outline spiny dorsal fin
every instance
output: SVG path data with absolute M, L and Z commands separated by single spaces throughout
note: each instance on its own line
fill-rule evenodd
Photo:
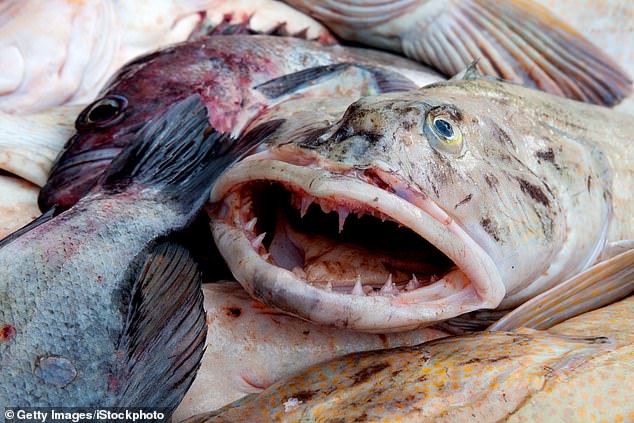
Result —
M 464 69 L 456 74 L 448 80 L 452 81 L 463 80 L 470 80 L 485 79 L 484 75 L 477 69 L 477 65 L 480 59 L 475 59 Z

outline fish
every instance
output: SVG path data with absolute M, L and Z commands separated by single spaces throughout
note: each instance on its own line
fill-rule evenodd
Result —
M 4 0 L 0 6 L 0 67 L 4 70 L 0 76 L 0 111 L 15 114 L 35 113 L 58 105 L 85 103 L 93 101 L 112 75 L 127 62 L 138 56 L 166 46 L 200 36 L 206 27 L 220 25 L 227 16 L 230 22 L 245 23 L 248 28 L 257 31 L 268 32 L 283 25 L 286 33 L 331 43 L 336 41 L 321 24 L 286 5 L 273 0 L 243 1 L 239 2 L 223 0 L 163 0 L 150 2 L 135 0 L 122 2 L 114 0 L 93 0 L 79 1 L 51 0 L 43 3 L 38 0 Z
M 38 406 L 72 407 L 83 406 L 121 407 L 132 406 L 161 407 L 167 414 L 174 410 L 192 381 L 203 353 L 206 329 L 198 266 L 188 251 L 169 240 L 172 234 L 188 225 L 204 205 L 213 182 L 222 171 L 259 143 L 259 138 L 246 135 L 242 140 L 209 129 L 207 111 L 199 96 L 192 95 L 172 105 L 140 130 L 135 141 L 125 148 L 95 189 L 73 207 L 61 213 L 53 209 L 0 243 L 0 261 L 4 270 L 0 282 L 0 358 L 3 368 L 0 383 L 0 403 L 15 407 Z
M 588 310 L 615 301 L 633 289 L 631 278 L 610 260 L 634 249 L 633 193 L 634 179 L 634 122 L 630 116 L 601 107 L 573 101 L 514 84 L 482 77 L 471 67 L 453 80 L 431 84 L 417 90 L 364 97 L 349 106 L 334 124 L 269 139 L 270 148 L 248 157 L 222 175 L 212 190 L 208 207 L 214 241 L 235 277 L 248 293 L 268 306 L 318 324 L 377 333 L 406 330 L 437 323 L 479 309 L 511 310 L 556 286 L 585 282 L 584 307 Z M 634 260 L 626 258 L 626 269 L 632 269 Z
M 197 29 L 190 35 L 189 40 L 211 32 L 216 33 L 225 25 L 236 25 L 256 34 L 275 34 L 317 41 L 325 45 L 332 45 L 337 44 L 337 40 L 324 25 L 309 16 L 282 2 L 275 0 L 210 0 L 206 6 L 203 20 Z
M 343 39 L 397 52 L 438 69 L 448 76 L 453 76 L 478 59 L 478 68 L 483 74 L 494 76 L 576 100 L 610 106 L 618 103 L 632 93 L 632 79 L 616 62 L 602 51 L 602 45 L 595 45 L 576 30 L 584 30 L 583 25 L 576 29 L 538 3 L 530 0 L 458 0 L 449 2 L 442 0 L 352 0 L 343 2 L 334 0 L 285 0 L 291 5 L 316 18 Z M 627 43 L 625 38 L 620 42 Z
M 634 45 L 628 41 L 634 38 L 634 28 L 631 24 L 631 18 L 634 14 L 634 5 L 627 0 L 590 0 L 585 2 L 583 7 L 575 7 L 579 4 L 573 0 L 535 0 L 562 19 L 567 21 L 577 29 L 582 30 L 584 35 L 594 43 L 624 68 L 628 75 L 634 75 Z
M 42 3 L 36 0 L 6 0 L 0 6 L 0 67 L 5 70 L 0 78 L 0 110 L 6 113 L 34 113 L 57 105 L 90 102 L 107 79 L 123 64 L 138 55 L 175 42 L 184 41 L 200 22 L 201 17 L 197 12 L 204 9 L 206 2 L 198 0 L 187 0 L 179 2 L 168 0 L 149 3 L 135 1 L 122 3 L 109 0 L 93 0 L 74 2 L 55 0 Z
M 249 394 L 259 392 L 281 379 L 292 375 L 312 365 L 353 352 L 390 348 L 405 345 L 413 345 L 448 335 L 444 332 L 431 328 L 424 328 L 416 331 L 379 335 L 335 329 L 315 325 L 271 309 L 252 299 L 236 282 L 223 281 L 203 284 L 204 304 L 208 327 L 206 349 L 193 384 L 172 416 L 173 421 L 180 421 L 197 414 L 217 409 Z
M 96 101 L 86 107 L 79 115 L 75 123 L 77 131 L 70 139 L 53 166 L 47 182 L 40 193 L 39 206 L 44 211 L 56 204 L 60 207 L 69 207 L 90 189 L 99 176 L 144 123 L 175 101 L 198 92 L 208 106 L 211 126 L 218 131 L 231 133 L 235 136 L 257 125 L 257 117 L 270 107 L 287 99 L 302 96 L 340 96 L 350 98 L 350 103 L 362 95 L 389 91 L 409 89 L 443 79 L 438 74 L 413 62 L 384 53 L 336 46 L 324 47 L 318 43 L 291 38 L 249 35 L 207 37 L 173 46 L 133 60 L 118 72 Z M 346 85 L 338 83 L 347 74 Z
M 330 422 L 341 421 L 460 422 L 475 420 L 483 422 L 570 421 L 631 421 L 634 417 L 634 393 L 624 387 L 634 384 L 634 334 L 626 329 L 634 317 L 634 295 L 625 300 L 567 321 L 547 331 L 521 328 L 510 331 L 488 332 L 445 338 L 413 346 L 352 354 L 313 366 L 293 376 L 283 379 L 259 394 L 253 394 L 218 410 L 188 419 L 188 423 L 211 422 Z

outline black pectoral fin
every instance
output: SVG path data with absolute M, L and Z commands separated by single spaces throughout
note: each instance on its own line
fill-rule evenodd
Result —
M 171 413 L 177 406 L 191 385 L 202 359 L 207 331 L 201 285 L 201 276 L 196 263 L 185 248 L 171 243 L 164 243 L 157 246 L 149 253 L 141 270 L 133 281 L 127 318 L 118 347 L 119 363 L 112 373 L 110 385 L 114 391 L 116 399 L 114 406 L 123 407 L 139 406 L 164 408 Z
M 331 78 L 341 76 L 343 73 L 352 69 L 360 72 L 359 78 L 369 81 L 373 81 L 376 85 L 379 93 L 401 91 L 407 91 L 418 87 L 409 79 L 399 73 L 378 67 L 362 65 L 353 63 L 339 63 L 322 66 L 313 67 L 279 77 L 266 82 L 255 87 L 268 98 L 273 99 L 288 95 L 309 87 L 315 87 L 317 81 L 321 82 Z
M 7 245 L 24 234 L 50 220 L 60 213 L 61 211 L 57 206 L 53 206 L 44 213 L 29 223 L 13 232 L 2 239 L 0 239 L 0 249 Z

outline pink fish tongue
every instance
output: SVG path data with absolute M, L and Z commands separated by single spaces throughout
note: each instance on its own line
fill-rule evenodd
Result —
M 422 281 L 439 272 L 437 268 L 423 261 L 423 257 L 408 260 L 394 257 L 386 253 L 369 250 L 361 245 L 341 242 L 321 235 L 306 234 L 296 231 L 288 222 L 283 213 L 279 212 L 274 237 L 268 250 L 276 265 L 292 271 L 301 278 L 317 285 L 331 283 L 333 289 L 342 288 L 348 293 L 360 276 L 363 286 L 382 287 L 390 276 L 395 284 L 405 286 L 415 273 Z

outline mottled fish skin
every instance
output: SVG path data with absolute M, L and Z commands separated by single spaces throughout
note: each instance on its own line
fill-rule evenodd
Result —
M 443 332 L 430 328 L 384 335 L 341 330 L 315 325 L 269 308 L 252 298 L 235 282 L 218 282 L 203 285 L 208 331 L 206 349 L 195 380 L 172 417 L 173 421 L 179 421 L 197 414 L 217 409 L 249 394 L 260 392 L 274 383 L 318 363 L 353 352 L 389 348 L 405 345 L 414 345 L 447 335 Z
M 211 195 L 212 202 L 224 201 L 213 227 L 216 243 L 239 282 L 253 295 L 270 306 L 318 323 L 375 332 L 401 330 L 429 324 L 480 308 L 512 308 L 591 267 L 615 243 L 634 239 L 633 204 L 634 168 L 633 123 L 631 117 L 604 108 L 565 99 L 513 84 L 467 76 L 463 79 L 433 84 L 418 90 L 363 98 L 350 106 L 338 123 L 290 140 L 270 150 L 251 157 L 222 176 Z M 407 280 L 393 281 L 400 289 L 395 291 L 386 268 L 383 288 L 361 296 L 352 292 L 355 271 L 362 276 L 369 266 L 355 267 L 355 262 L 367 255 L 362 245 L 341 244 L 327 247 L 339 251 L 337 257 L 322 258 L 327 274 L 320 286 L 309 275 L 308 253 L 312 247 L 293 234 L 289 239 L 303 250 L 293 265 L 282 265 L 274 251 L 256 242 L 258 234 L 268 229 L 245 230 L 245 223 L 261 214 L 239 198 L 256 198 L 257 181 L 279 184 L 294 195 L 296 204 L 317 202 L 325 213 L 333 211 L 344 217 L 362 211 L 410 228 L 451 259 L 458 269 L 446 269 L 419 289 L 404 290 Z M 438 118 L 455 139 L 442 138 L 434 124 Z M 326 233 L 325 227 L 311 230 Z
M 582 22 L 568 21 L 570 13 L 562 20 L 537 2 L 530 0 L 379 0 L 353 0 L 349 1 L 327 0 L 287 0 L 285 1 L 321 21 L 340 37 L 384 49 L 398 52 L 436 68 L 449 76 L 453 76 L 474 60 L 479 60 L 478 67 L 481 72 L 569 98 L 609 106 L 618 103 L 632 92 L 632 80 L 622 68 L 604 53 L 602 44 L 596 46 L 581 34 L 588 36 Z M 627 37 L 620 42 L 627 43 Z
M 171 248 L 159 253 L 153 248 L 158 240 L 189 224 L 205 202 L 211 185 L 220 172 L 258 142 L 257 138 L 229 142 L 228 136 L 208 130 L 206 107 L 196 95 L 175 104 L 140 131 L 137 140 L 127 148 L 100 182 L 100 187 L 72 208 L 54 217 L 49 216 L 23 235 L 0 243 L 0 262 L 4 271 L 0 279 L 0 357 L 3 369 L 0 384 L 0 403 L 15 406 L 93 406 L 158 405 L 173 409 L 193 378 L 204 346 L 204 323 L 199 275 L 184 253 L 179 253 L 175 270 L 156 270 L 175 260 L 167 255 Z M 140 269 L 148 253 L 158 255 L 158 264 Z M 143 387 L 147 383 L 161 383 L 162 389 Z M 177 268 L 190 269 L 181 276 Z M 152 284 L 157 279 L 166 284 Z M 161 304 L 168 297 L 171 304 Z
M 483 422 L 516 421 L 628 421 L 634 417 L 634 394 L 626 387 L 634 383 L 634 334 L 622 329 L 629 326 L 634 315 L 634 296 L 622 302 L 582 315 L 546 332 L 524 329 L 507 332 L 490 332 L 442 339 L 417 346 L 354 354 L 319 365 L 277 383 L 260 394 L 250 396 L 212 413 L 191 418 L 188 422 L 324 422 L 347 421 L 382 422 L 464 422 L 472 419 Z
M 97 178 L 124 146 L 128 144 L 140 127 L 174 102 L 194 93 L 200 94 L 208 107 L 211 126 L 216 130 L 237 135 L 254 123 L 254 119 L 269 107 L 293 95 L 311 95 L 311 84 L 303 84 L 294 92 L 271 98 L 257 88 L 263 84 L 278 77 L 313 67 L 341 63 L 378 66 L 406 76 L 420 86 L 443 78 L 415 63 L 383 53 L 339 47 L 326 47 L 314 42 L 278 37 L 237 35 L 209 37 L 173 46 L 139 58 L 127 64 L 116 74 L 97 100 L 80 114 L 76 122 L 77 133 L 70 139 L 54 165 L 49 178 L 40 195 L 40 209 L 45 210 L 56 204 L 65 207 L 72 205 L 91 188 Z M 356 90 L 360 93 L 351 97 L 351 101 L 361 96 L 382 92 L 380 83 L 371 74 Z M 335 95 L 337 91 L 325 93 Z

